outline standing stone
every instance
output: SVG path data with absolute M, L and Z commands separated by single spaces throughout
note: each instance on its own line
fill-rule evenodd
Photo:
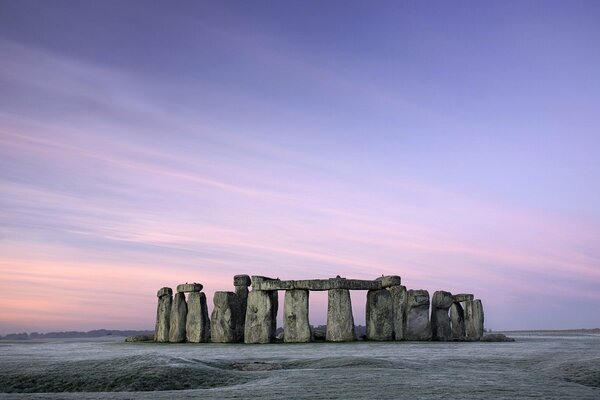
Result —
M 407 306 L 405 332 L 405 340 L 415 340 L 423 341 L 431 339 L 431 332 L 429 318 L 429 307 L 430 303 L 429 298 L 429 294 L 427 290 L 409 290 L 407 294 Z
M 284 341 L 289 343 L 310 342 L 311 336 L 309 321 L 309 290 L 288 290 L 285 292 L 284 309 Z
M 452 337 L 452 333 L 449 312 L 449 308 L 452 306 L 453 302 L 452 294 L 445 291 L 435 291 L 432 299 L 431 320 L 432 338 L 433 340 L 444 341 L 449 341 Z
M 352 312 L 350 293 L 348 289 L 330 289 L 328 292 L 328 306 L 327 321 L 326 340 L 335 342 L 348 341 L 355 341 L 354 322 Z
M 466 336 L 465 319 L 464 311 L 462 305 L 458 302 L 454 302 L 450 309 L 450 315 L 452 334 L 452 340 L 465 340 Z
M 407 291 L 405 286 L 400 285 L 396 286 L 392 286 L 387 288 L 390 293 L 392 297 L 393 313 L 393 334 L 394 340 L 401 341 L 399 340 L 404 340 L 404 329 L 406 316 L 407 296 Z
M 472 340 L 476 341 L 480 339 L 483 335 L 484 323 L 484 314 L 481 300 L 477 299 L 472 301 L 465 301 L 465 323 L 467 340 Z
M 277 306 L 278 308 L 276 292 L 274 296 L 272 292 L 259 290 L 252 290 L 249 294 L 246 315 L 244 341 L 246 343 L 269 343 L 275 340 Z
M 207 306 L 206 295 L 201 292 L 192 292 L 188 294 L 187 304 L 188 310 L 186 322 L 186 340 L 193 343 L 208 342 L 210 338 L 210 323 Z
M 244 341 L 245 320 L 247 305 L 247 300 L 249 291 L 248 288 L 251 284 L 251 278 L 247 275 L 234 275 L 234 282 L 235 292 L 238 297 L 239 312 L 239 316 L 240 324 L 238 325 L 239 331 L 238 336 L 241 338 L 240 341 Z
M 172 288 L 164 287 L 158 291 L 157 296 L 158 297 L 157 314 L 155 329 L 155 335 L 154 337 L 156 342 L 169 342 L 170 318 L 172 299 Z
M 184 292 L 177 292 L 174 297 L 171 309 L 170 320 L 169 341 L 177 343 L 186 341 L 186 328 L 187 306 Z
M 240 324 L 238 297 L 234 292 L 220 291 L 214 293 L 213 301 L 214 306 L 211 318 L 210 328 L 211 330 L 211 342 L 218 343 L 235 343 L 241 340 L 239 324 Z
M 379 290 L 371 290 L 367 292 L 366 315 L 366 340 L 382 341 L 393 340 L 393 301 L 391 293 L 384 288 Z

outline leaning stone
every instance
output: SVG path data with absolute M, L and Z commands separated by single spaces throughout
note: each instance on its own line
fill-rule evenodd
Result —
M 162 292 L 158 299 L 156 323 L 155 328 L 155 342 L 169 342 L 170 318 L 171 309 L 172 303 L 172 290 L 169 288 L 163 288 L 159 290 L 159 294 Z
M 393 339 L 393 301 L 391 293 L 385 289 L 367 291 L 366 312 L 366 339 L 376 341 L 387 341 Z
M 208 342 L 210 338 L 210 322 L 208 312 L 206 297 L 205 293 L 199 292 L 191 292 L 188 296 L 187 302 L 188 310 L 186 321 L 186 338 L 187 342 L 195 343 Z
M 172 296 L 173 293 L 171 288 L 167 287 L 162 287 L 164 288 L 159 289 L 157 293 L 157 297 L 161 298 L 160 297 L 168 295 L 168 296 Z
M 248 294 L 248 302 L 246 314 L 244 341 L 246 343 L 269 343 L 274 341 L 276 328 L 277 303 L 272 293 L 267 291 L 253 290 Z
M 234 292 L 219 291 L 214 293 L 213 301 L 214 305 L 213 311 L 211 317 L 211 342 L 218 343 L 235 343 L 241 340 L 240 330 L 239 326 L 241 322 L 240 321 L 238 297 Z
M 327 321 L 326 340 L 335 342 L 348 341 L 355 341 L 354 322 L 352 312 L 350 293 L 348 289 L 330 289 L 328 292 L 328 306 Z
M 184 342 L 186 338 L 186 328 L 187 306 L 184 293 L 177 292 L 174 297 L 171 309 L 170 319 L 169 340 L 171 342 Z
M 429 318 L 429 307 L 430 303 L 429 298 L 429 294 L 427 290 L 409 290 L 407 294 L 407 306 L 405 332 L 405 340 L 423 341 L 431 339 L 431 332 Z
M 453 302 L 451 293 L 444 291 L 435 291 L 432 299 L 431 320 L 432 338 L 433 340 L 444 341 L 449 341 L 452 337 L 452 333 L 449 313 L 449 309 Z
M 283 338 L 285 342 L 291 343 L 310 342 L 311 338 L 309 319 L 309 290 L 289 290 L 285 292 L 284 307 L 284 334 Z
M 395 340 L 399 341 L 404 339 L 404 330 L 406 314 L 407 300 L 407 291 L 405 286 L 399 285 L 401 286 L 392 286 L 386 289 L 389 291 L 392 297 L 393 313 L 393 335 Z
M 458 302 L 454 302 L 450 308 L 450 316 L 452 335 L 452 340 L 465 340 L 466 336 L 465 320 L 464 311 L 462 305 Z
M 471 301 L 474 299 L 474 295 L 472 294 L 455 294 L 457 295 L 453 295 L 452 298 L 454 302 L 460 302 Z
M 187 284 L 181 284 L 177 286 L 177 293 L 195 292 L 199 292 L 203 289 L 203 285 L 202 284 L 194 283 L 190 284 L 186 283 Z
M 465 302 L 465 318 L 466 334 L 467 340 L 471 340 L 475 341 L 479 340 L 483 336 L 484 322 L 484 314 L 482 305 L 481 300 L 477 299 L 476 300 L 470 301 Z
M 249 276 L 247 275 L 235 275 L 234 278 L 233 282 L 234 286 L 243 286 L 247 287 L 251 285 L 251 280 Z
M 393 275 L 391 276 L 383 276 L 376 279 L 377 281 L 381 281 L 382 288 L 387 288 L 389 287 L 401 285 L 401 277 L 399 276 Z

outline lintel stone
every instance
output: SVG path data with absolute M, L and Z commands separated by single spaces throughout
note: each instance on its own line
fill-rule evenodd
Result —
M 466 294 L 462 293 L 464 294 L 457 294 L 452 296 L 453 303 L 454 302 L 458 302 L 473 301 L 474 299 L 474 295 L 472 294 Z
M 386 288 L 394 286 L 398 286 L 401 285 L 401 277 L 396 275 L 393 275 L 389 276 L 385 276 L 379 277 L 375 280 L 380 281 L 381 281 L 382 287 L 382 288 Z
M 381 280 L 366 280 L 348 279 L 339 277 L 327 279 L 303 280 L 293 280 L 283 281 L 279 279 L 275 279 L 258 276 L 252 276 L 252 289 L 257 290 L 271 291 L 278 290 L 292 290 L 296 289 L 320 291 L 335 289 L 358 290 L 377 290 L 383 288 Z
M 188 283 L 184 284 L 181 284 L 177 286 L 177 292 L 179 293 L 194 292 L 199 292 L 203 289 L 203 285 L 198 283 Z

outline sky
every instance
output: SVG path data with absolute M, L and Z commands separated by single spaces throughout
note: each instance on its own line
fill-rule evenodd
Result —
M 340 276 L 365 280 L 395 273 L 408 288 L 472 293 L 483 301 L 486 327 L 494 330 L 586 328 L 600 327 L 600 3 L 596 1 L 418 2 L 284 1 L 0 1 L 0 332 L 154 328 L 157 289 L 186 282 L 202 282 L 212 310 L 212 293 L 231 289 L 234 274 L 262 275 L 284 279 L 310 279 Z M 311 292 L 310 323 L 326 323 L 327 292 Z M 352 292 L 355 323 L 364 323 L 366 292 Z

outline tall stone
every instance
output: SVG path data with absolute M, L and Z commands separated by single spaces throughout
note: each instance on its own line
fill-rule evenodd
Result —
M 327 321 L 326 340 L 335 342 L 350 341 L 355 341 L 354 321 L 353 318 L 350 294 L 349 290 L 345 289 L 330 289 L 328 292 L 328 306 Z
M 276 323 L 277 307 L 278 307 L 276 295 L 269 291 L 253 290 L 248 295 L 245 325 L 244 343 L 269 343 L 275 340 Z
M 289 343 L 310 342 L 311 338 L 311 334 L 309 322 L 309 290 L 288 290 L 285 292 L 284 307 L 284 341 Z
M 245 320 L 247 305 L 247 300 L 249 291 L 248 288 L 251 284 L 251 278 L 247 275 L 234 275 L 234 282 L 235 292 L 238 297 L 239 313 L 239 318 L 240 324 L 238 325 L 239 331 L 238 336 L 240 337 L 240 341 L 244 341 Z
M 188 296 L 187 303 L 188 311 L 186 321 L 186 340 L 193 343 L 208 342 L 210 339 L 210 323 L 207 306 L 206 295 L 201 292 L 190 292 Z
M 187 306 L 184 292 L 177 292 L 174 297 L 171 309 L 170 320 L 169 341 L 177 343 L 180 342 L 184 342 L 186 338 L 186 328 Z
M 406 316 L 407 296 L 407 292 L 406 287 L 401 285 L 393 286 L 386 288 L 390 293 L 392 298 L 393 312 L 393 334 L 394 340 L 401 341 L 399 340 L 404 340 L 404 329 Z
M 154 340 L 157 342 L 169 342 L 170 318 L 172 299 L 172 288 L 164 287 L 159 290 L 157 294 L 158 300 Z
M 465 301 L 465 320 L 466 334 L 467 340 L 472 340 L 476 341 L 480 339 L 483 335 L 484 323 L 484 314 L 481 300 L 475 299 L 474 301 Z
M 430 306 L 429 294 L 427 290 L 408 290 L 407 295 L 407 306 L 405 332 L 405 340 L 423 341 L 423 340 L 431 340 L 431 332 L 429 318 L 429 304 Z
M 449 314 L 449 308 L 452 306 L 453 302 L 452 294 L 445 291 L 435 291 L 432 298 L 431 317 L 432 340 L 445 341 L 451 340 L 452 336 L 451 324 Z
M 391 293 L 385 289 L 371 290 L 367 292 L 366 313 L 366 340 L 387 341 L 393 339 L 393 301 Z
M 465 340 L 466 336 L 465 319 L 464 311 L 462 305 L 458 302 L 454 302 L 450 308 L 450 317 L 452 333 L 452 340 Z
M 239 326 L 241 322 L 239 310 L 238 297 L 234 292 L 223 291 L 219 291 L 214 294 L 213 300 L 214 306 L 211 318 L 210 328 L 211 334 L 211 342 L 218 343 L 234 343 L 242 341 Z

